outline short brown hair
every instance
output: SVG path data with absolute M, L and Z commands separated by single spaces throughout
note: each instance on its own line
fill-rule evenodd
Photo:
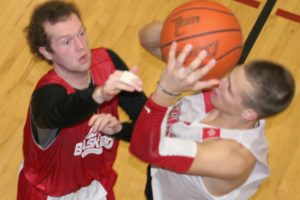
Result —
M 249 63 L 245 65 L 245 71 L 246 77 L 250 84 L 254 86 L 254 92 L 252 93 L 253 97 L 248 96 L 244 98 L 244 104 L 254 109 L 258 114 L 259 118 L 265 118 L 276 114 L 284 110 L 291 102 L 295 92 L 295 82 L 293 77 L 291 73 L 285 68 L 279 64 L 268 61 L 255 61 Z
M 25 29 L 27 36 L 27 40 L 30 47 L 32 53 L 38 57 L 38 58 L 45 59 L 43 55 L 39 51 L 39 47 L 44 46 L 48 52 L 53 52 L 53 51 L 50 45 L 50 41 L 45 31 L 43 26 L 45 22 L 49 22 L 53 24 L 64 20 L 72 14 L 76 14 L 81 21 L 80 12 L 74 3 L 57 0 L 52 0 L 39 5 L 35 8 L 32 15 L 30 19 L 29 25 Z

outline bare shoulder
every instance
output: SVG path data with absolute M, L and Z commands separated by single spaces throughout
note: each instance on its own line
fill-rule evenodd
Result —
M 213 148 L 217 148 L 219 153 L 219 157 L 215 164 L 217 163 L 220 164 L 216 167 L 212 166 L 210 175 L 203 178 L 205 185 L 210 192 L 215 195 L 223 195 L 237 188 L 243 184 L 248 178 L 251 174 L 254 168 L 256 161 L 256 159 L 249 149 L 244 146 L 236 141 L 231 139 L 217 139 L 219 140 L 207 141 L 206 140 L 205 144 L 209 145 Z
M 231 158 L 229 160 L 233 162 L 231 166 L 235 166 L 236 170 L 233 171 L 235 171 L 237 176 L 239 176 L 244 173 L 247 172 L 254 167 L 256 160 L 256 159 L 250 150 L 240 143 L 232 139 L 220 139 L 212 141 L 217 145 L 220 146 L 220 150 L 222 150 L 226 153 L 227 151 L 227 156 Z

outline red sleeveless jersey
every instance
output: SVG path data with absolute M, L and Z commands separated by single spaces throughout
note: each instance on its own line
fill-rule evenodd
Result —
M 106 136 L 102 132 L 94 133 L 90 132 L 90 126 L 88 126 L 88 119 L 71 127 L 61 129 L 59 135 L 45 150 L 35 143 L 31 128 L 30 112 L 29 110 L 24 130 L 24 142 L 23 146 L 24 156 L 24 166 L 20 174 L 23 178 L 27 182 L 38 191 L 48 196 L 60 196 L 68 194 L 88 185 L 94 180 L 98 180 L 113 199 L 112 188 L 116 180 L 116 174 L 112 168 L 117 153 L 118 141 Z M 114 65 L 109 56 L 107 51 L 103 48 L 92 50 L 91 74 L 95 85 L 103 85 L 109 75 L 115 71 Z M 58 84 L 64 87 L 69 94 L 76 92 L 70 85 L 57 75 L 54 70 L 50 70 L 38 83 L 36 88 L 49 84 Z M 111 101 L 100 105 L 96 113 L 110 113 L 118 118 L 117 108 L 118 102 L 117 97 Z

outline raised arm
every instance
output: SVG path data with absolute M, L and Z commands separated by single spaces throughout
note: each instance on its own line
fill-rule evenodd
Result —
M 200 78 L 206 74 L 214 65 L 215 61 L 213 60 L 203 67 L 199 68 L 201 62 L 206 56 L 206 52 L 202 51 L 189 66 L 183 67 L 183 64 L 187 56 L 191 51 L 191 45 L 187 45 L 180 54 L 176 58 L 176 50 L 177 44 L 173 43 L 170 50 L 167 66 L 163 72 L 157 88 L 150 98 L 147 102 L 138 120 L 134 130 L 133 140 L 130 147 L 131 152 L 147 162 L 179 172 L 186 172 L 189 168 L 197 152 L 197 146 L 195 142 L 185 140 L 181 141 L 177 138 L 170 138 L 165 137 L 164 133 L 160 133 L 160 126 L 168 106 L 173 104 L 178 96 L 185 91 L 195 91 L 211 87 L 218 84 L 218 80 L 200 81 Z M 169 162 L 165 163 L 164 162 L 166 157 L 175 161 L 170 163 Z M 184 159 L 185 162 L 180 162 L 176 159 L 179 155 L 179 160 Z M 172 145 L 180 145 L 180 148 L 173 148 Z M 185 166 L 178 166 L 178 162 L 184 165 Z M 160 164 L 161 160 L 166 166 Z M 179 153 L 175 151 L 179 149 Z M 165 156 L 165 157 L 160 157 L 160 155 Z M 174 157 L 169 157 L 170 155 Z
M 200 143 L 190 140 L 172 137 L 166 137 L 166 134 L 161 127 L 168 107 L 175 102 L 178 95 L 186 91 L 197 91 L 211 87 L 218 84 L 218 80 L 200 81 L 201 77 L 205 75 L 213 66 L 216 61 L 211 61 L 203 67 L 199 68 L 201 61 L 206 57 L 206 52 L 201 52 L 189 66 L 183 67 L 184 60 L 189 53 L 191 49 L 188 45 L 177 57 L 175 56 L 176 48 L 176 44 L 173 44 L 169 54 L 168 64 L 161 77 L 159 85 L 148 100 L 137 121 L 131 142 L 130 151 L 139 158 L 144 161 L 156 166 L 180 173 L 191 174 L 211 178 L 207 181 L 208 189 L 211 182 L 211 187 L 215 194 L 224 194 L 241 185 L 247 178 L 251 172 L 255 163 L 255 159 L 249 151 L 241 145 L 233 140 L 223 139 L 213 140 Z

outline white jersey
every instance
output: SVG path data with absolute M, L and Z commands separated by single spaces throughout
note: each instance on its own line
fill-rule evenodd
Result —
M 185 138 L 191 139 L 200 142 L 208 138 L 223 138 L 232 139 L 238 142 L 251 151 L 257 160 L 253 171 L 243 185 L 224 195 L 220 196 L 215 196 L 209 193 L 204 184 L 201 176 L 196 176 L 180 174 L 159 168 L 152 167 L 151 171 L 152 179 L 152 185 L 153 195 L 155 200 L 175 200 L 173 199 L 188 200 L 246 200 L 255 193 L 257 189 L 264 179 L 269 176 L 269 171 L 267 162 L 268 146 L 264 133 L 265 120 L 260 120 L 256 127 L 252 129 L 243 130 L 233 129 L 221 129 L 201 124 L 200 122 L 206 115 L 206 103 L 202 94 L 192 96 L 185 97 L 179 101 L 175 106 L 169 108 L 165 116 L 162 124 L 161 131 L 166 133 L 167 136 Z

